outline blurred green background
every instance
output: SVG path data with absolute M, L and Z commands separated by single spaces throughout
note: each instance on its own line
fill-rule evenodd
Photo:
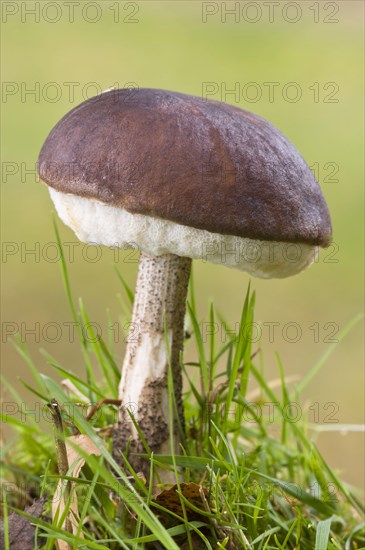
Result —
M 19 389 L 30 408 L 34 398 L 23 389 L 17 377 L 30 381 L 26 367 L 10 343 L 11 334 L 17 327 L 26 340 L 42 372 L 51 372 L 37 350 L 45 347 L 66 368 L 82 371 L 82 357 L 77 342 L 71 343 L 67 324 L 71 318 L 61 281 L 59 262 L 54 262 L 52 204 L 45 186 L 26 170 L 34 170 L 38 153 L 49 131 L 64 114 L 81 101 L 113 85 L 166 88 L 200 96 L 207 82 L 215 93 L 209 97 L 238 105 L 267 118 L 291 139 L 309 164 L 315 168 L 332 216 L 335 247 L 321 253 L 320 261 L 305 273 L 287 280 L 251 280 L 257 295 L 256 322 L 277 323 L 273 337 L 267 324 L 262 326 L 261 344 L 267 380 L 278 376 L 274 352 L 279 352 L 287 374 L 303 376 L 330 346 L 330 341 L 363 309 L 363 114 L 362 2 L 284 2 L 277 3 L 247 2 L 91 2 L 75 3 L 73 15 L 67 2 L 37 2 L 3 2 L 2 47 L 2 210 L 3 374 Z M 336 430 L 321 433 L 316 439 L 327 461 L 355 486 L 363 486 L 364 441 L 362 432 L 340 431 L 325 418 L 331 412 L 340 425 L 363 423 L 363 390 L 362 321 L 338 347 L 304 395 L 313 412 L 312 420 Z M 93 252 L 77 244 L 69 266 L 74 295 L 83 297 L 91 319 L 107 331 L 107 307 L 116 322 L 122 312 L 118 296 L 122 291 L 113 268 L 115 258 L 112 252 L 103 248 L 101 260 L 93 262 Z M 237 323 L 249 278 L 243 273 L 203 262 L 194 262 L 197 303 L 201 320 L 207 313 L 210 299 L 232 324 Z M 133 288 L 138 264 L 129 260 L 128 252 L 122 252 L 117 263 L 124 277 Z M 78 243 L 74 234 L 59 221 L 63 242 Z M 122 358 L 124 345 L 118 342 L 117 350 Z M 195 357 L 190 345 L 185 358 Z M 276 83 L 270 98 L 269 82 Z M 235 88 L 240 97 L 225 92 Z M 4 401 L 11 400 L 9 392 L 4 391 Z M 236 9 L 235 14 L 223 13 L 225 9 Z M 50 323 L 57 323 L 61 334 Z

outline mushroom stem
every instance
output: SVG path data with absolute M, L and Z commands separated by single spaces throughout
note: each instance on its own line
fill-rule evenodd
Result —
M 119 397 L 122 403 L 119 413 L 118 425 L 114 431 L 114 457 L 121 462 L 120 450 L 124 452 L 128 449 L 128 459 L 135 470 L 143 472 L 148 479 L 150 464 L 133 453 L 146 453 L 137 431 L 128 413 L 128 408 L 132 413 L 151 450 L 157 454 L 171 454 L 169 437 L 170 429 L 168 383 L 168 373 L 169 363 L 165 332 L 165 323 L 168 338 L 173 380 L 178 417 L 174 419 L 174 430 L 175 452 L 179 453 L 179 444 L 181 437 L 178 426 L 184 426 L 182 399 L 182 378 L 179 357 L 183 348 L 185 308 L 192 259 L 171 254 L 156 256 L 150 256 L 142 252 L 140 258 L 131 325 L 119 389 Z

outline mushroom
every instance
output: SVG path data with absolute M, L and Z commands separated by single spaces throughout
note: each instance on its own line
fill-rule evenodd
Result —
M 185 304 L 192 259 L 202 259 L 236 268 L 262 278 L 291 276 L 308 267 L 316 258 L 319 248 L 327 246 L 331 239 L 331 224 L 327 206 L 312 172 L 291 142 L 263 118 L 230 105 L 174 92 L 154 89 L 139 89 L 132 97 L 127 89 L 109 91 L 86 101 L 66 114 L 51 131 L 42 148 L 38 163 L 40 177 L 48 186 L 59 216 L 83 242 L 122 247 L 132 244 L 141 250 L 132 319 L 135 336 L 127 345 L 119 389 L 122 404 L 114 434 L 114 451 L 116 458 L 128 448 L 131 463 L 136 470 L 148 473 L 148 463 L 136 454 L 145 451 L 126 409 L 130 405 L 135 419 L 151 450 L 159 454 L 169 453 L 169 399 L 167 381 L 170 356 L 178 415 L 173 422 L 175 449 L 178 453 L 183 426 L 182 381 L 179 359 L 183 347 Z M 167 332 L 169 352 L 166 346 L 165 327 Z

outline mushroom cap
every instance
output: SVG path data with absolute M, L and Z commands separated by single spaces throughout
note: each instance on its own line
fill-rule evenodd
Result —
M 331 224 L 327 206 L 315 177 L 297 150 L 281 132 L 261 117 L 230 105 L 175 92 L 153 89 L 120 89 L 107 92 L 86 101 L 66 114 L 53 129 L 47 138 L 39 155 L 38 166 L 40 177 L 54 190 L 52 194 L 62 218 L 77 231 L 81 239 L 109 244 L 102 234 L 109 231 L 108 224 L 114 210 L 127 219 L 145 223 L 146 218 L 158 238 L 156 227 L 185 228 L 191 238 L 206 238 L 212 235 L 232 243 L 232 238 L 249 242 L 295 243 L 311 251 L 311 262 L 317 246 L 327 246 L 331 239 Z M 92 208 L 94 216 L 103 218 L 96 234 L 84 225 L 82 210 Z M 190 257 L 203 257 L 187 245 L 183 252 Z M 162 242 L 152 248 L 147 245 L 147 252 L 154 253 L 162 248 Z M 163 248 L 163 252 L 180 253 L 174 245 Z M 144 236 L 143 241 L 154 238 L 152 234 Z M 115 242 L 120 246 L 122 241 L 119 237 Z M 69 206 L 60 206 L 65 200 Z

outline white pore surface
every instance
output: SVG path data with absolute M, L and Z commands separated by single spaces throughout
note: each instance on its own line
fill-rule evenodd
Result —
M 214 233 L 186 226 L 166 220 L 138 214 L 131 214 L 122 208 L 111 206 L 96 200 L 63 193 L 49 188 L 51 196 L 60 217 L 66 225 L 72 228 L 82 242 L 122 248 L 137 248 L 150 255 L 160 255 L 169 253 L 224 265 L 245 271 L 256 277 L 265 278 L 284 278 L 295 274 L 310 266 L 318 256 L 318 247 L 314 245 L 258 240 Z

